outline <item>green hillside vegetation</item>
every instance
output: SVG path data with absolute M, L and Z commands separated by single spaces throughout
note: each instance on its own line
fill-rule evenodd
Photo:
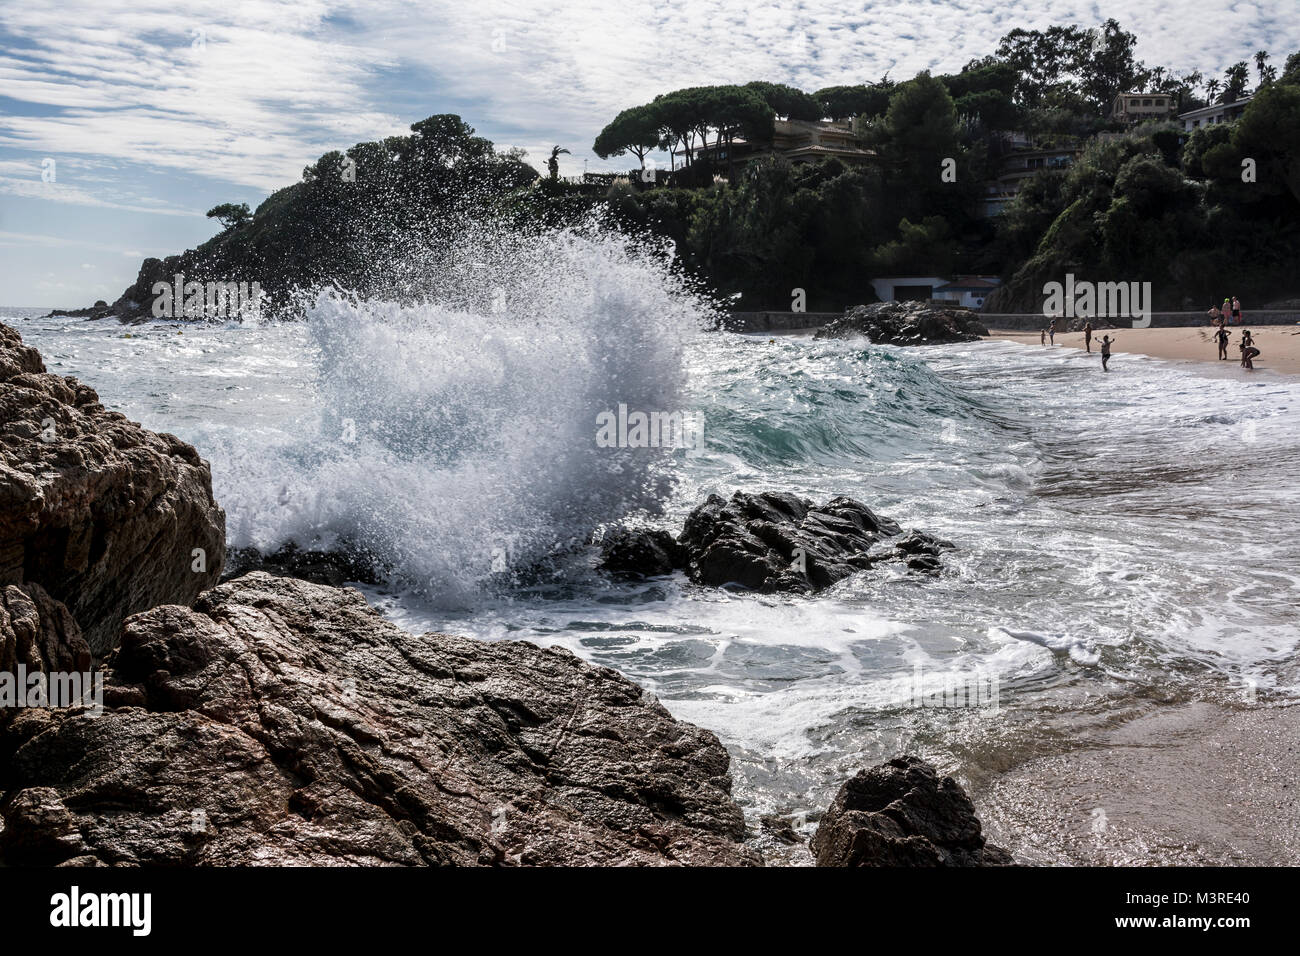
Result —
M 1079 279 L 1151 281 L 1157 308 L 1203 308 L 1231 293 L 1255 303 L 1297 292 L 1294 265 L 1300 258 L 1300 53 L 1278 70 L 1260 50 L 1253 99 L 1238 122 L 1185 132 L 1170 121 L 1118 127 L 1107 117 L 1115 93 L 1138 90 L 1177 96 L 1180 112 L 1214 102 L 1232 102 L 1252 92 L 1246 62 L 1231 64 L 1220 78 L 1147 67 L 1132 56 L 1137 39 L 1112 20 L 1094 31 L 1072 26 L 1007 33 L 994 54 L 968 63 L 959 73 L 804 90 L 765 81 L 677 90 L 621 111 L 601 130 L 592 147 L 597 156 L 632 160 L 631 176 L 572 182 L 536 171 L 517 150 L 500 151 L 454 114 L 434 116 L 412 125 L 412 134 L 326 154 L 254 210 L 227 202 L 210 212 L 225 228 L 201 247 L 165 261 L 149 260 L 117 306 L 148 307 L 150 284 L 182 271 L 188 280 L 258 280 L 276 308 L 287 306 L 293 290 L 335 285 L 364 294 L 419 294 L 418 275 L 396 282 L 389 267 L 412 236 L 448 235 L 483 217 L 504 217 L 519 226 L 561 226 L 594 218 L 673 240 L 680 265 L 738 309 L 789 308 L 794 289 L 804 289 L 810 309 L 837 309 L 874 299 L 870 277 L 895 274 L 999 274 L 1006 282 L 994 302 L 1009 311 L 1038 311 L 1042 284 L 1072 271 Z M 856 163 L 835 158 L 795 164 L 776 154 L 740 163 L 735 147 L 765 152 L 777 120 L 848 123 L 861 150 Z M 1073 167 L 1037 171 L 996 219 L 983 215 L 984 188 L 1008 153 L 1012 130 L 1043 147 L 1080 148 Z M 675 151 L 677 170 L 647 169 L 653 153 Z

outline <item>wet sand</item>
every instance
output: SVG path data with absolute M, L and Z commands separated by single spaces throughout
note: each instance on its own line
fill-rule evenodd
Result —
M 1282 707 L 1189 703 L 1169 705 L 1082 740 L 1080 750 L 1033 760 L 996 777 L 972 794 L 990 840 L 1011 850 L 1019 862 L 1034 865 L 1300 865 L 1300 706 Z
M 1112 352 L 1117 355 L 1132 353 L 1178 361 L 1208 362 L 1224 368 L 1249 373 L 1239 368 L 1240 354 L 1238 347 L 1240 328 L 1230 326 L 1229 360 L 1218 361 L 1213 331 L 1209 326 L 1196 327 L 1102 330 L 1094 333 L 1092 351 L 1100 364 L 1099 352 L 1101 335 L 1110 335 L 1114 341 Z M 1261 355 L 1254 359 L 1255 367 L 1285 374 L 1300 374 L 1300 326 L 1250 326 L 1248 322 L 1244 327 L 1250 330 Z M 1040 346 L 1040 332 L 991 330 L 991 338 Z M 1066 333 L 1058 332 L 1055 338 L 1055 348 L 1084 349 L 1083 334 L 1079 332 Z

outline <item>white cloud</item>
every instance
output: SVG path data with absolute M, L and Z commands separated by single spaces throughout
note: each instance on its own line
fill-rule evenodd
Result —
M 44 107 L 48 115 L 0 116 L 0 145 L 41 155 L 88 156 L 150 165 L 266 190 L 297 180 L 303 165 L 330 149 L 404 132 L 410 122 L 433 112 L 454 111 L 505 146 L 516 140 L 539 166 L 553 142 L 574 150 L 563 162 L 567 173 L 578 170 L 597 130 L 620 109 L 681 86 L 765 78 L 806 88 L 910 75 L 921 69 L 952 70 L 991 51 L 1009 29 L 1067 22 L 1095 25 L 1111 15 L 1140 37 L 1139 55 L 1149 63 L 1214 73 L 1264 47 L 1279 61 L 1300 46 L 1300 20 L 1267 5 L 1227 0 L 1182 0 L 1175 15 L 1164 5 L 1135 6 L 1114 0 L 883 0 L 856 4 L 842 0 L 703 0 L 636 3 L 608 0 L 546 4 L 507 0 L 417 2 L 410 0 L 294 0 L 285 3 L 200 0 L 180 7 L 169 0 L 64 0 L 58 4 L 6 4 L 0 11 L 0 29 L 20 40 L 0 56 L 0 88 L 15 99 Z
M 62 203 L 172 216 L 202 216 L 202 212 L 174 207 L 155 200 L 146 199 L 138 203 L 118 202 L 69 184 L 0 176 L 0 195 L 10 195 L 21 198 L 38 199 Z

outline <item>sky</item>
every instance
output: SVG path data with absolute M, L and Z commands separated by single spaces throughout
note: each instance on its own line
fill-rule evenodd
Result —
M 1177 0 L 1143 4 L 1105 0 L 806 0 L 569 0 L 544 4 L 535 0 L 61 0 L 51 3 L 0 0 L 0 305 L 78 307 L 116 299 L 135 277 L 143 257 L 171 255 L 200 244 L 220 229 L 204 212 L 221 201 L 259 203 L 272 191 L 300 179 L 302 168 L 329 150 L 407 132 L 410 124 L 434 113 L 456 112 L 499 147 L 520 146 L 540 171 L 554 143 L 572 151 L 560 161 L 563 175 L 631 167 L 630 156 L 603 162 L 590 151 L 595 134 L 619 111 L 680 87 L 763 79 L 813 90 L 828 85 L 908 78 L 921 70 L 952 73 L 974 57 L 990 54 L 1007 31 L 1063 23 L 1097 26 L 1111 16 L 1139 37 L 1137 56 L 1149 65 L 1214 73 L 1265 48 L 1279 67 L 1300 45 L 1300 1 Z

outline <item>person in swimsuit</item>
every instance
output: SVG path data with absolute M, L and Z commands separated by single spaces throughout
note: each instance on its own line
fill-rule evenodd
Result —
M 1224 327 L 1220 325 L 1215 334 L 1217 344 L 1219 361 L 1228 359 L 1228 346 L 1230 335 Z
M 1090 354 L 1091 350 L 1090 346 L 1093 330 L 1090 321 L 1086 321 L 1083 330 L 1086 351 Z
M 1242 354 L 1242 359 L 1241 364 L 1243 368 L 1253 370 L 1253 358 L 1260 354 L 1260 350 L 1253 345 L 1253 337 L 1249 330 L 1243 330 L 1240 346 Z
M 1051 343 L 1054 347 L 1054 337 L 1056 329 L 1056 321 L 1053 317 L 1049 324 L 1048 331 L 1048 336 Z
M 1108 373 L 1108 362 L 1111 356 L 1111 348 L 1112 340 L 1108 335 L 1104 335 L 1101 345 L 1101 354 L 1103 371 Z
M 1232 314 L 1234 323 L 1239 324 L 1242 322 L 1241 305 L 1239 300 L 1236 296 L 1232 296 Z

